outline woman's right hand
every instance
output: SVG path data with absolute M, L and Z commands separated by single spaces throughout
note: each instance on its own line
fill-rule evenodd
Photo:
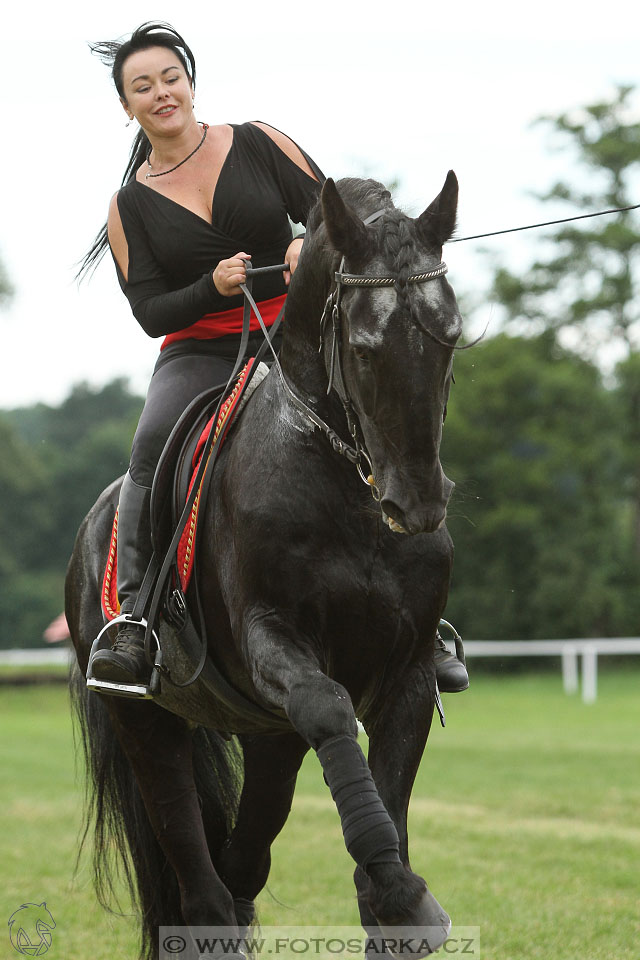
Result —
M 246 271 L 245 260 L 250 259 L 250 255 L 244 252 L 240 252 L 233 257 L 220 261 L 214 270 L 212 276 L 214 284 L 221 295 L 228 297 L 243 293 L 242 292 L 239 285 L 246 282 Z

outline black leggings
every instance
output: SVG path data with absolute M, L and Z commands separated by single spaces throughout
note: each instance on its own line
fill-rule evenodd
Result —
M 144 406 L 133 441 L 129 473 L 137 485 L 151 488 L 157 464 L 170 433 L 183 412 L 193 399 L 206 390 L 216 386 L 224 387 L 232 371 L 237 355 L 239 338 L 227 337 L 215 345 L 208 341 L 195 344 L 193 352 L 186 353 L 184 347 L 180 346 L 180 352 L 164 350 L 157 363 L 152 377 Z M 263 340 L 262 333 L 251 334 L 246 357 L 254 356 Z M 268 363 L 273 358 L 270 352 L 264 359 Z M 280 335 L 278 331 L 275 345 L 277 350 Z

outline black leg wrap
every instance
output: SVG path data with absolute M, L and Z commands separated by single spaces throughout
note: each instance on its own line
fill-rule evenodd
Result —
M 364 754 L 353 736 L 342 735 L 327 740 L 318 748 L 317 754 L 323 768 L 325 781 L 329 787 L 340 816 L 346 848 L 358 865 L 365 869 L 371 863 L 400 863 L 399 852 L 399 841 L 396 829 L 379 796 Z

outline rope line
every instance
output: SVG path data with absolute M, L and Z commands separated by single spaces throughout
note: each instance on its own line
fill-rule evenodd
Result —
M 584 219 L 639 209 L 640 204 L 620 208 L 616 208 L 572 217 L 501 230 L 458 238 L 453 238 L 446 242 L 463 242 L 469 240 L 478 239 L 510 233 L 523 231 L 548 226 L 571 222 Z

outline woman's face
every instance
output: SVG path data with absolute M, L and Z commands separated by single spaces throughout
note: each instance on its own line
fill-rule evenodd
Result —
M 123 65 L 122 77 L 124 96 L 121 101 L 129 117 L 134 116 L 151 139 L 155 136 L 168 136 L 181 132 L 187 122 L 193 122 L 193 93 L 190 81 L 178 57 L 170 50 L 164 47 L 152 47 L 129 55 Z

